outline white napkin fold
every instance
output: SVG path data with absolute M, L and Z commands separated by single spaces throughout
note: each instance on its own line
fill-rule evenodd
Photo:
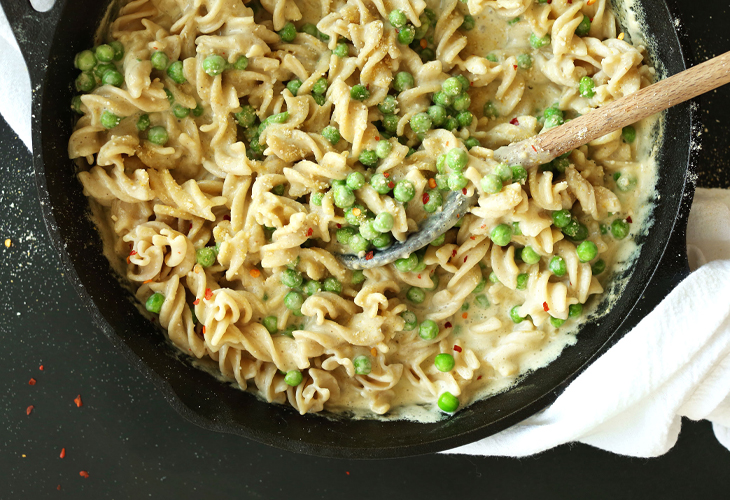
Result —
M 550 407 L 518 424 L 493 436 L 445 453 L 506 456 L 527 456 L 569 442 L 577 441 L 620 454 L 641 457 L 658 456 L 668 451 L 678 439 L 682 415 L 695 420 L 706 419 L 712 422 L 717 439 L 730 450 L 730 299 L 730 261 L 730 191 L 697 189 L 688 228 L 688 252 L 692 269 L 698 268 L 630 332 L 575 380 Z M 0 112 L 24 143 L 31 149 L 31 88 L 26 67 L 4 14 L 0 8 Z

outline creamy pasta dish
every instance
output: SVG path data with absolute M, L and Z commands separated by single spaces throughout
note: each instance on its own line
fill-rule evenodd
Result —
M 329 410 L 359 417 L 434 420 L 515 384 L 523 374 L 547 364 L 575 339 L 576 326 L 593 310 L 641 228 L 641 213 L 654 186 L 650 123 L 616 131 L 537 168 L 501 164 L 493 158 L 494 149 L 536 135 L 650 84 L 655 78 L 644 47 L 621 31 L 607 0 L 259 0 L 132 0 L 116 5 L 94 48 L 78 53 L 74 62 L 79 71 L 72 108 L 80 115 L 68 145 L 69 156 L 80 161 L 79 177 L 106 242 L 109 260 L 132 286 L 140 304 L 183 353 L 214 366 L 221 376 L 269 402 L 288 403 L 301 413 Z M 479 199 L 454 227 L 420 250 L 393 263 L 365 270 L 348 270 L 338 256 L 355 253 L 367 259 L 412 234 L 427 217 L 440 211 L 453 190 Z

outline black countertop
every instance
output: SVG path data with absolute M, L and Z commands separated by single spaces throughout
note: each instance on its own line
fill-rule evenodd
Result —
M 131 367 L 96 328 L 63 275 L 43 224 L 28 151 L 0 118 L 0 242 L 11 239 L 12 247 L 0 246 L 0 335 L 2 342 L 0 417 L 0 499 L 59 498 L 264 498 L 428 498 L 435 492 L 453 497 L 520 498 L 727 498 L 730 485 L 730 453 L 715 440 L 710 423 L 685 421 L 677 444 L 667 455 L 650 460 L 620 457 L 580 444 L 562 446 L 534 457 L 519 459 L 432 455 L 396 460 L 368 461 L 321 459 L 281 451 L 237 437 L 203 430 L 180 417 L 161 397 L 152 384 Z M 700 99 L 704 129 L 697 185 L 704 187 L 730 187 L 730 177 L 726 155 L 730 133 L 730 88 L 724 88 Z M 708 2 L 683 2 L 680 11 L 681 28 L 691 37 L 698 62 L 730 50 L 730 38 L 724 24 L 729 10 L 727 0 Z M 84 405 L 78 407 L 73 400 L 80 394 Z

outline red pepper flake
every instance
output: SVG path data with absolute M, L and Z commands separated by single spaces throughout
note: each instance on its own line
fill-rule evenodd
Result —
M 462 312 L 462 317 L 463 319 L 467 319 L 468 315 L 467 311 L 466 313 L 465 311 L 463 314 Z
M 467 189 L 465 188 L 462 189 L 462 194 L 465 195 L 467 194 Z
M 482 224 L 484 225 L 480 226 L 481 229 L 485 229 L 486 228 L 486 224 Z
M 204 296 L 205 300 L 210 300 L 213 296 L 212 290 L 210 288 L 206 288 L 205 290 L 205 294 Z
M 417 277 L 419 279 L 421 279 L 421 274 L 418 274 Z
M 308 228 L 307 233 L 306 231 L 306 236 L 309 237 L 311 237 L 313 234 L 313 230 L 312 228 Z
M 206 332 L 206 328 L 204 325 L 202 328 L 202 333 L 204 336 Z
M 422 49 L 428 48 L 427 47 L 427 43 L 428 43 L 426 39 L 424 38 L 422 38 L 419 43 L 421 48 Z
M 446 322 L 444 326 L 446 328 L 451 328 L 452 326 L 451 322 Z
M 517 118 L 516 117 L 512 119 L 509 123 L 516 126 L 517 125 L 519 125 L 519 122 Z
M 60 483 L 57 487 L 57 490 L 60 491 L 61 490 L 61 486 Z
M 223 220 L 229 221 L 231 220 L 231 216 L 227 214 L 223 216 Z
M 32 378 L 31 377 L 28 383 L 28 384 L 32 386 L 36 385 L 36 379 Z
M 393 188 L 395 187 L 395 183 L 391 180 L 390 182 L 389 180 L 388 187 L 392 189 Z
M 373 258 L 374 254 L 374 253 L 371 249 L 366 255 L 366 260 L 371 260 Z
M 252 268 L 249 272 L 250 276 L 253 278 L 257 278 L 261 275 L 261 271 L 257 268 Z
M 533 145 L 531 146 L 534 152 L 537 152 L 537 150 L 535 146 Z
M 80 395 L 77 395 L 77 397 L 73 399 L 75 403 L 79 408 L 83 406 L 83 403 Z
M 199 298 L 195 298 L 197 299 L 193 302 L 193 305 L 198 305 L 200 303 L 200 299 Z
M 452 258 L 456 256 L 457 252 L 456 248 L 455 250 L 454 248 L 452 251 Z
M 87 471 L 83 470 L 79 472 L 79 475 L 82 477 L 87 478 L 89 477 L 89 473 Z
M 517 65 L 513 65 L 514 70 L 517 70 L 518 66 Z
M 476 236 L 470 236 L 470 237 L 471 240 L 475 240 L 476 238 Z
M 391 174 L 388 172 L 386 172 L 382 175 L 386 178 L 389 178 Z
M 129 256 L 133 256 L 137 254 L 138 253 L 134 250 L 132 250 L 129 254 Z
M 456 345 L 454 345 L 453 348 L 453 350 L 460 353 L 462 352 L 462 348 L 460 346 Z
M 477 379 L 477 380 L 481 380 L 482 376 L 480 374 Z
M 469 83 L 470 86 L 473 86 L 474 84 L 473 80 L 472 82 L 471 80 Z
M 464 263 L 466 263 L 468 258 L 468 256 L 465 256 L 463 260 Z
M 548 312 L 549 311 L 549 307 L 547 302 L 543 302 L 543 308 L 545 312 Z
M 44 371 L 44 365 L 40 365 L 39 368 L 40 371 Z
M 632 223 L 632 219 L 631 216 L 628 216 L 626 219 L 626 220 L 628 223 Z
M 342 228 L 342 225 L 339 223 L 336 224 L 336 225 L 338 229 Z
M 350 473 L 349 471 L 348 471 L 346 471 L 346 475 L 348 475 L 349 477 Z
M 66 452 L 65 448 L 62 448 L 62 449 L 59 456 L 60 456 L 61 459 L 65 458 Z
M 34 408 L 34 405 L 31 405 L 27 407 L 26 412 L 27 415 L 30 415 Z
M 430 199 L 430 197 L 428 193 L 423 193 L 422 198 L 422 202 L 424 205 L 428 203 Z
M 381 139 L 379 138 L 381 137 L 377 136 L 376 135 L 375 140 L 379 141 Z

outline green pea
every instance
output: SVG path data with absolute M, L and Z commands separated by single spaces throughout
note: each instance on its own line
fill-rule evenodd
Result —
M 274 334 L 278 332 L 278 322 L 277 317 L 273 316 L 268 316 L 263 319 L 262 324 L 267 330 L 270 334 Z
M 233 65 L 233 69 L 238 70 L 246 70 L 248 65 L 248 58 L 244 55 L 240 55 L 236 60 Z
M 457 172 L 453 172 L 448 175 L 448 181 L 447 179 L 449 189 L 453 191 L 460 191 L 465 188 L 468 184 L 468 180 L 466 179 L 462 173 Z
M 413 88 L 415 83 L 414 78 L 409 72 L 401 71 L 396 74 L 392 84 L 393 88 L 399 93 Z
M 352 274 L 351 283 L 356 285 L 361 283 L 365 281 L 365 276 L 363 271 L 361 270 L 354 270 Z
M 85 50 L 75 55 L 74 66 L 83 72 L 87 72 L 93 70 L 97 63 L 96 57 L 93 51 L 89 50 Z
M 95 52 L 96 59 L 101 62 L 111 62 L 114 58 L 115 52 L 111 45 L 103 44 L 96 47 Z
M 571 161 L 566 158 L 559 158 L 552 161 L 551 164 L 555 171 L 561 174 L 565 172 L 565 170 L 570 166 L 570 162 Z
M 353 235 L 357 234 L 357 230 L 353 227 L 345 227 L 337 230 L 336 235 L 337 241 L 341 244 L 348 245 Z
M 512 307 L 509 312 L 510 317 L 515 324 L 519 324 L 520 323 L 525 319 L 527 319 L 525 317 L 521 317 L 518 310 L 520 306 L 516 305 L 516 306 Z
M 468 162 L 468 156 L 467 152 L 462 149 L 458 148 L 452 148 L 446 155 L 446 165 L 454 171 L 460 172 L 467 166 Z
M 445 242 L 445 234 L 441 235 L 430 242 L 430 245 L 436 247 L 443 245 Z
M 467 150 L 471 150 L 473 147 L 480 146 L 480 145 L 479 141 L 475 138 L 473 137 L 469 137 L 471 138 L 467 138 L 464 142 L 464 144 L 467 148 Z M 474 116 L 469 112 L 463 112 L 465 113 L 469 113 L 470 116 Z
M 595 96 L 595 81 L 590 76 L 585 76 L 580 79 L 579 85 L 579 94 L 583 97 L 587 98 L 591 98 Z
M 511 240 L 512 233 L 512 229 L 509 225 L 505 224 L 499 224 L 491 231 L 490 236 L 491 240 L 498 246 L 505 246 L 509 244 Z
M 635 127 L 631 126 L 627 126 L 622 129 L 622 137 L 625 142 L 630 144 L 634 142 L 636 138 L 636 132 Z
M 81 72 L 75 81 L 75 86 L 77 91 L 82 92 L 89 92 L 93 90 L 96 85 L 96 81 L 94 77 L 91 73 L 87 72 Z
M 164 88 L 164 91 L 166 95 L 168 101 L 170 105 L 171 106 L 172 106 L 175 100 L 174 96 L 170 90 L 166 88 Z
M 620 240 L 625 238 L 629 234 L 630 230 L 630 224 L 623 220 L 617 219 L 612 222 L 610 229 L 612 234 L 615 238 Z
M 286 88 L 290 91 L 293 96 L 297 96 L 299 90 L 302 85 L 302 81 L 298 79 L 294 79 L 294 80 L 289 81 L 286 86 Z
M 549 33 L 542 37 L 538 37 L 534 32 L 530 36 L 529 41 L 531 46 L 536 49 L 539 49 L 551 43 L 551 38 Z
M 530 276 L 526 273 L 522 273 L 518 275 L 517 280 L 517 287 L 515 287 L 519 290 L 524 290 L 527 288 L 527 284 L 529 277 Z
M 447 117 L 447 113 L 445 108 L 439 105 L 433 105 L 428 108 L 427 113 L 431 119 L 434 126 L 439 126 L 443 124 Z
M 454 368 L 455 364 L 454 358 L 451 354 L 445 353 L 441 353 L 436 356 L 434 360 L 434 364 L 437 369 L 442 372 L 450 372 Z
M 406 203 L 412 200 L 415 196 L 415 187 L 410 181 L 406 180 L 400 180 L 396 185 L 393 192 L 393 195 L 396 201 L 398 201 L 402 203 Z
M 370 92 L 365 86 L 361 84 L 357 84 L 351 88 L 350 93 L 351 98 L 360 101 L 362 101 L 370 97 Z
M 211 76 L 216 76 L 221 74 L 226 69 L 227 63 L 225 59 L 221 56 L 216 54 L 211 54 L 204 59 L 203 64 L 203 68 L 204 72 Z
M 484 295 L 477 295 L 474 300 L 477 305 L 481 308 L 486 308 L 490 306 L 490 304 L 488 298 Z
M 432 96 L 432 101 L 437 105 L 447 108 L 453 104 L 454 98 L 443 91 L 436 91 Z
M 352 360 L 356 375 L 366 375 L 371 373 L 372 368 L 371 361 L 367 356 L 361 355 L 356 357 Z
M 361 188 L 365 185 L 365 178 L 363 174 L 359 172 L 353 172 L 347 175 L 346 184 L 348 188 L 354 191 Z
M 415 28 L 411 24 L 407 24 L 398 30 L 398 34 L 397 36 L 398 42 L 404 45 L 410 45 L 415 38 Z
M 442 127 L 443 129 L 447 130 L 452 131 L 458 128 L 459 124 L 458 120 L 454 117 L 448 117 L 445 121 Z
M 433 124 L 431 117 L 426 113 L 422 112 L 418 113 L 411 117 L 410 122 L 411 128 L 416 134 L 421 135 L 430 130 Z
M 167 74 L 174 82 L 178 84 L 182 84 L 186 82 L 186 79 L 183 73 L 183 63 L 180 61 L 174 61 L 167 69 Z
M 455 76 L 461 83 L 462 84 L 462 88 L 464 93 L 470 88 L 471 84 L 469 80 L 463 75 L 460 74 Z
M 430 26 L 430 22 L 427 16 L 423 13 L 419 16 L 419 20 L 421 24 L 419 27 L 415 28 L 414 35 L 415 40 L 419 40 L 425 37 L 427 33 Z
M 513 169 L 509 166 L 504 164 L 500 164 L 495 168 L 495 173 L 500 179 L 503 183 L 512 181 Z
M 582 21 L 577 27 L 575 31 L 576 35 L 581 36 L 585 36 L 589 33 L 591 26 L 591 21 L 589 16 L 584 15 Z
M 136 123 L 136 128 L 140 131 L 144 131 L 148 129 L 150 125 L 150 119 L 148 114 L 142 114 L 138 119 Z
M 123 76 L 118 71 L 114 70 L 110 70 L 105 72 L 102 78 L 102 85 L 110 85 L 120 87 L 124 81 Z
M 334 190 L 334 202 L 337 207 L 342 208 L 349 208 L 354 204 L 355 200 L 355 196 L 351 189 L 346 186 L 337 186 Z
M 201 104 L 197 103 L 195 109 L 194 107 L 191 111 L 192 115 L 196 117 L 202 116 L 204 112 L 204 110 Z
M 574 318 L 579 317 L 582 315 L 583 311 L 583 305 L 581 304 L 573 304 L 569 306 L 569 317 Z
M 101 63 L 94 68 L 93 73 L 101 80 L 105 74 L 109 71 L 117 71 L 116 65 L 112 63 Z
M 533 59 L 531 55 L 527 54 L 521 54 L 517 56 L 517 64 L 520 69 L 529 69 L 532 67 L 533 63 Z
M 322 95 L 326 93 L 327 89 L 327 80 L 323 77 L 318 79 L 315 83 L 312 88 L 312 93 L 316 94 L 317 95 Z
M 317 192 L 315 192 L 310 195 L 310 203 L 316 206 L 320 206 L 322 205 L 323 193 Z
M 565 275 L 567 271 L 567 266 L 563 258 L 559 256 L 554 256 L 550 259 L 548 267 L 551 272 L 556 276 L 561 277 Z
M 474 29 L 475 25 L 475 21 L 473 17 L 474 16 L 468 15 L 468 14 L 464 16 L 464 20 L 461 26 L 461 29 L 468 31 Z
M 487 57 L 485 58 L 491 62 L 496 63 L 498 62 L 498 58 L 495 54 L 491 53 L 486 56 Z
M 483 111 L 483 115 L 488 118 L 492 119 L 497 118 L 500 116 L 498 111 L 496 107 L 492 101 L 489 101 L 484 104 Z
M 393 183 L 381 173 L 376 173 L 370 178 L 370 183 L 374 190 L 380 194 L 385 194 L 389 193 L 392 188 L 391 186 Z
M 521 18 L 519 16 L 512 19 L 513 20 L 508 21 L 508 25 L 512 26 L 520 22 L 521 20 Z
M 205 268 L 212 266 L 215 262 L 216 258 L 216 253 L 213 247 L 204 247 L 203 248 L 197 249 L 195 254 L 196 256 L 196 262 Z
M 500 282 L 496 274 L 497 273 L 491 272 L 489 276 L 489 281 L 496 284 Z
M 336 145 L 340 141 L 341 137 L 340 133 L 339 133 L 338 129 L 331 125 L 324 128 L 321 133 L 324 138 L 329 141 L 332 145 Z
M 423 207 L 426 212 L 430 213 L 434 213 L 443 203 L 443 199 L 442 195 L 438 189 L 432 189 L 425 192 L 425 196 L 423 198 Z
M 234 114 L 234 117 L 239 126 L 246 128 L 253 126 L 256 121 L 257 117 L 256 113 L 253 107 L 249 105 L 244 105 L 240 111 Z
M 606 267 L 606 262 L 602 259 L 598 259 L 592 266 L 592 274 L 594 275 L 598 275 L 604 272 Z
M 437 175 L 433 177 L 436 182 L 437 188 L 441 191 L 446 191 L 450 190 L 448 182 L 449 175 L 445 174 L 437 174 Z
M 500 192 L 502 188 L 502 182 L 500 178 L 496 175 L 492 174 L 488 174 L 481 178 L 480 183 L 483 190 L 488 194 L 495 194 Z
M 383 118 L 382 122 L 385 130 L 390 133 L 396 134 L 399 121 L 399 116 L 392 114 L 386 114 Z
M 344 211 L 344 215 L 347 222 L 349 224 L 356 227 L 366 220 L 366 216 L 364 207 L 360 205 L 356 205 L 351 208 Z
M 416 315 L 412 312 L 407 310 L 400 313 L 401 318 L 405 321 L 403 331 L 411 331 L 415 329 L 418 325 Z
M 378 157 L 383 159 L 389 156 L 392 150 L 392 146 L 390 142 L 386 140 L 380 140 L 376 145 L 375 153 Z
M 541 258 L 539 254 L 530 246 L 525 246 L 522 251 L 522 259 L 526 264 L 531 265 L 535 264 L 539 262 Z
M 302 373 L 298 370 L 291 370 L 287 372 L 284 378 L 287 385 L 294 387 L 302 383 L 303 379 Z
M 386 233 L 392 229 L 394 224 L 394 216 L 387 212 L 382 212 L 376 216 L 373 222 L 373 228 L 382 233 Z
M 300 288 L 303 282 L 303 277 L 301 273 L 293 269 L 286 269 L 280 274 L 280 279 L 281 283 L 290 288 Z
M 295 329 L 296 331 L 299 327 L 295 325 L 290 325 L 286 327 L 286 329 L 281 332 L 281 334 L 291 338 L 293 338 L 293 333 Z
M 78 114 L 84 114 L 81 108 L 81 107 L 83 103 L 79 95 L 72 97 L 71 105 L 71 109 Z
M 588 231 L 587 227 L 583 224 L 574 219 L 572 219 L 566 227 L 562 228 L 562 232 L 569 238 L 575 241 L 581 241 L 586 239 L 588 235 Z
M 271 115 L 268 117 L 259 125 L 258 132 L 260 134 L 271 124 L 280 124 L 286 122 L 289 116 L 288 110 L 283 112 Z
M 425 299 L 425 291 L 420 288 L 416 287 L 411 287 L 407 292 L 406 296 L 408 300 L 416 304 L 421 304 Z
M 362 235 L 358 234 L 352 236 L 349 242 L 349 247 L 353 252 L 358 253 L 368 250 L 370 244 L 369 240 L 365 239 Z
M 459 406 L 459 402 L 458 398 L 453 395 L 450 392 L 446 391 L 439 396 L 437 403 L 439 408 L 443 411 L 448 413 L 452 413 L 456 411 Z
M 371 242 L 374 247 L 378 249 L 388 248 L 392 243 L 392 238 L 391 233 L 381 233 L 372 240 Z
M 391 25 L 396 28 L 401 28 L 406 25 L 407 21 L 406 14 L 400 10 L 396 9 L 389 12 L 388 19 Z
M 591 241 L 587 240 L 580 243 L 576 249 L 576 252 L 580 261 L 583 262 L 589 262 L 597 257 L 598 250 L 596 244 Z
M 619 190 L 623 192 L 627 192 L 632 190 L 636 188 L 637 183 L 637 179 L 632 175 L 628 174 L 625 174 L 620 176 L 616 183 Z
M 470 126 L 473 120 L 473 115 L 470 111 L 466 110 L 458 113 L 456 117 L 460 127 L 466 127 Z M 469 141 L 476 141 L 475 145 L 479 145 L 477 140 L 473 138 L 469 138 L 465 143 Z M 470 148 L 467 146 L 468 150 Z
M 319 32 L 315 25 L 311 23 L 305 23 L 300 29 L 299 31 L 305 33 L 306 33 L 314 37 L 318 37 L 319 33 Z
M 572 220 L 572 214 L 566 209 L 552 212 L 551 216 L 554 224 L 557 228 L 561 228 L 561 229 L 566 227 L 570 224 Z
M 512 178 L 513 182 L 517 182 L 522 183 L 527 179 L 527 173 L 525 168 L 519 165 L 511 166 L 512 172 Z
M 460 95 L 461 95 L 464 90 L 463 86 L 461 81 L 455 77 L 450 77 L 445 80 L 442 85 L 442 91 L 448 96 L 455 98 Z
M 437 324 L 432 320 L 425 320 L 420 324 L 419 329 L 419 335 L 422 339 L 427 340 L 431 340 L 437 337 L 439 333 L 439 329 Z
M 150 60 L 153 68 L 157 70 L 165 70 L 169 63 L 169 59 L 165 52 L 159 51 L 155 51 L 151 56 Z
M 291 22 L 287 22 L 281 30 L 277 32 L 283 42 L 289 43 L 293 41 L 296 37 L 296 28 Z
M 104 110 L 100 118 L 100 122 L 103 127 L 107 129 L 110 129 L 118 126 L 122 118 L 106 110 Z
M 284 303 L 287 308 L 293 311 L 299 311 L 304 301 L 304 297 L 301 293 L 294 291 L 290 291 L 285 295 L 284 299 Z
M 163 304 L 165 300 L 165 296 L 161 293 L 157 292 L 154 293 L 146 300 L 145 305 L 146 310 L 153 313 L 159 314 L 161 310 Z
M 339 42 L 336 46 L 333 52 L 334 55 L 340 58 L 343 58 L 347 57 L 349 53 L 349 49 L 347 44 L 343 42 Z
M 397 106 L 397 99 L 393 96 L 387 95 L 382 102 L 378 105 L 378 109 L 384 114 L 392 114 L 396 112 Z
M 174 104 L 172 110 L 175 117 L 179 119 L 182 119 L 188 116 L 190 112 L 190 110 L 179 104 Z
M 419 54 L 423 62 L 428 62 L 432 61 L 436 59 L 436 55 L 432 48 L 425 48 L 420 51 Z
M 309 296 L 311 296 L 321 291 L 322 287 L 319 281 L 314 280 L 310 280 L 305 283 L 303 287 L 303 291 Z
M 158 145 L 163 146 L 168 142 L 168 134 L 165 128 L 161 126 L 156 126 L 149 129 L 148 134 L 148 140 L 153 143 Z
M 323 285 L 323 289 L 328 292 L 339 294 L 342 290 L 342 283 L 334 277 L 329 277 L 324 280 Z
M 471 105 L 471 99 L 467 93 L 464 93 L 455 98 L 454 102 L 453 107 L 456 111 L 464 111 L 468 109 Z M 458 122 L 458 117 L 457 120 Z
M 551 317 L 550 318 L 550 323 L 554 328 L 558 328 L 564 324 L 565 320 L 559 318 Z
M 414 271 L 414 270 L 418 264 L 418 256 L 414 253 L 407 257 L 396 260 L 394 264 L 397 270 L 405 273 Z
M 114 52 L 114 59 L 115 61 L 119 61 L 123 58 L 124 54 L 124 47 L 122 43 L 116 40 L 109 43 L 109 45 L 113 48 Z
M 366 239 L 366 240 L 371 241 L 378 237 L 380 234 L 373 226 L 373 220 L 369 220 L 360 224 L 359 229 L 360 235 Z

